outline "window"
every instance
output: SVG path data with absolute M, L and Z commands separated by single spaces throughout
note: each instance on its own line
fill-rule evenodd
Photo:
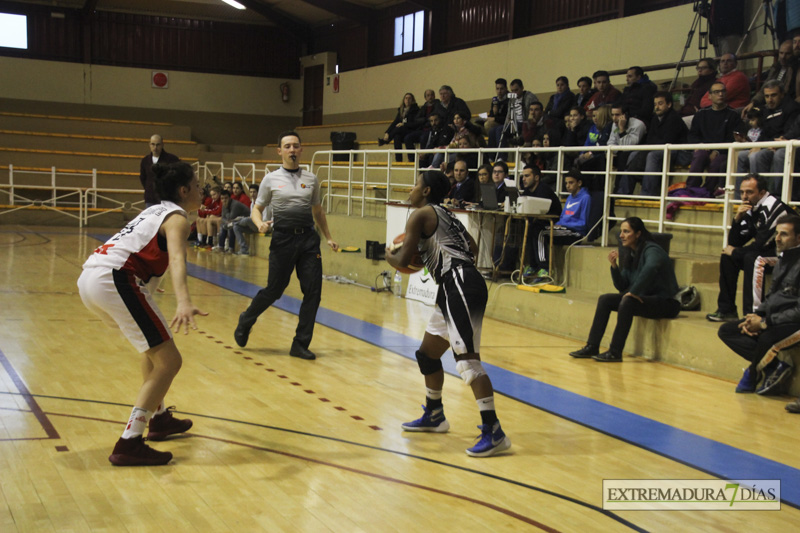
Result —
M 5 13 L 0 13 L 0 47 L 5 47 L 23 49 L 28 49 L 27 36 L 27 17 L 24 15 L 20 15 Z
M 395 18 L 395 27 L 394 56 L 399 56 L 403 54 L 422 51 L 423 47 L 424 25 L 424 11 L 418 11 L 418 12 Z

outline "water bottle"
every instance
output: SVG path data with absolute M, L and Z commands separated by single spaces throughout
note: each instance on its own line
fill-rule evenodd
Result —
M 397 298 L 401 297 L 402 283 L 402 276 L 400 272 L 396 270 L 393 280 L 392 285 L 392 291 Z

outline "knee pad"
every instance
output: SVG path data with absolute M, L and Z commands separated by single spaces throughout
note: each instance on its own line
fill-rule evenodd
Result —
M 482 375 L 487 375 L 483 368 L 480 360 L 476 359 L 466 359 L 457 362 L 456 369 L 460 374 L 466 385 L 470 385 L 473 381 Z
M 431 375 L 443 369 L 442 364 L 440 359 L 435 359 L 428 357 L 425 353 L 418 349 L 415 353 L 420 370 L 423 375 Z

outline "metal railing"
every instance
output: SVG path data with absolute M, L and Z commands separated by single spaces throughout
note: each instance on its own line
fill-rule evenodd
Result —
M 556 191 L 562 191 L 562 179 L 569 154 L 575 155 L 587 151 L 606 154 L 604 170 L 582 172 L 586 176 L 600 176 L 604 181 L 601 244 L 605 246 L 609 243 L 608 221 L 619 221 L 624 218 L 609 215 L 611 204 L 616 199 L 645 200 L 658 202 L 657 217 L 645 220 L 650 225 L 655 224 L 661 233 L 671 227 L 692 228 L 719 231 L 723 248 L 727 243 L 727 233 L 735 206 L 741 202 L 733 198 L 738 179 L 747 174 L 737 172 L 737 157 L 740 152 L 751 148 L 785 150 L 782 172 L 762 173 L 766 178 L 784 176 L 779 196 L 787 203 L 799 206 L 800 202 L 791 202 L 794 177 L 800 174 L 793 172 L 796 152 L 800 146 L 800 141 L 776 141 L 760 143 L 700 144 L 529 148 L 517 147 L 499 148 L 422 150 L 353 150 L 317 151 L 312 158 L 311 169 L 322 181 L 328 182 L 325 200 L 326 211 L 331 213 L 333 200 L 338 198 L 346 202 L 346 215 L 354 215 L 354 203 L 360 203 L 360 216 L 366 216 L 368 203 L 383 204 L 393 201 L 392 192 L 400 188 L 406 189 L 413 184 L 416 175 L 422 170 L 419 166 L 420 155 L 435 153 L 444 154 L 446 162 L 450 155 L 478 153 L 478 167 L 500 155 L 506 161 L 521 161 L 524 153 L 554 154 L 555 167 L 542 172 L 554 177 Z M 692 151 L 697 150 L 717 150 L 727 158 L 726 171 L 718 173 L 690 174 L 687 168 L 674 168 L 671 164 L 671 155 L 678 151 Z M 670 180 L 691 176 L 717 176 L 723 178 L 724 195 L 711 197 L 669 196 Z M 717 204 L 722 207 L 718 223 L 708 224 L 675 221 L 667 219 L 667 207 L 671 202 Z M 617 171 L 613 165 L 613 156 L 620 151 L 631 152 L 663 151 L 662 168 L 657 172 Z M 658 176 L 662 178 L 659 196 L 628 195 L 614 192 L 616 178 L 621 175 L 636 176 Z M 397 165 L 394 161 L 394 155 L 399 154 L 416 154 L 413 166 Z M 523 165 L 514 165 L 509 175 L 519 187 Z M 368 190 L 385 189 L 386 195 L 368 196 Z M 346 155 L 347 161 L 333 161 L 333 155 Z M 473 173 L 478 168 L 469 168 Z

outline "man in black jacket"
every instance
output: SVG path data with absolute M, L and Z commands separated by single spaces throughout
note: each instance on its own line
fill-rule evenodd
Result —
M 745 315 L 752 313 L 753 301 L 753 273 L 755 261 L 759 257 L 772 257 L 776 256 L 774 236 L 777 220 L 784 214 L 795 214 L 792 209 L 767 191 L 766 179 L 756 174 L 750 174 L 742 182 L 740 188 L 742 202 L 734 218 L 728 237 L 728 244 L 723 250 L 720 261 L 720 271 L 718 305 L 718 310 L 705 316 L 711 322 L 734 322 L 739 320 L 735 301 L 739 270 L 744 272 L 742 301 Z
M 151 136 L 149 143 L 151 154 L 146 155 L 140 162 L 140 181 L 144 190 L 144 197 L 146 208 L 159 203 L 161 200 L 156 196 L 154 181 L 154 174 L 151 167 L 156 163 L 166 164 L 180 161 L 178 157 L 163 150 L 163 140 L 160 135 L 155 134 Z
M 766 103 L 765 107 L 761 110 L 762 130 L 757 142 L 767 142 L 782 139 L 793 124 L 800 113 L 800 104 L 791 99 L 786 97 L 783 85 L 779 80 L 770 80 L 764 84 L 763 92 Z M 778 173 L 769 179 L 770 185 L 769 189 L 772 194 L 780 196 L 782 187 L 785 152 L 785 148 L 753 148 L 739 153 L 737 171 L 741 173 Z M 745 137 L 738 135 L 735 140 L 742 142 L 747 141 Z
M 647 131 L 647 135 L 644 144 L 650 145 L 665 144 L 686 144 L 688 129 L 684 121 L 673 108 L 672 98 L 670 92 L 662 91 L 654 94 L 654 114 Z M 623 194 L 633 194 L 635 183 L 641 181 L 642 185 L 641 194 L 645 196 L 661 196 L 661 176 L 654 175 L 638 176 L 625 175 L 621 177 L 619 192 Z M 664 153 L 661 149 L 647 152 L 641 151 L 635 153 L 629 160 L 626 166 L 626 170 L 636 172 L 661 172 L 663 167 L 663 159 Z M 691 152 L 674 150 L 670 153 L 671 163 L 686 165 L 691 161 Z
M 467 104 L 463 99 L 457 98 L 452 88 L 448 85 L 442 85 L 439 91 L 440 100 L 436 107 L 436 112 L 444 118 L 444 125 L 452 125 L 454 116 L 457 114 L 468 121 L 471 119 L 471 112 Z
M 425 101 L 419 110 L 417 115 L 409 127 L 413 130 L 404 137 L 404 144 L 408 150 L 415 150 L 415 144 L 425 145 L 430 131 L 429 118 L 436 108 L 439 102 L 435 97 L 435 92 L 431 89 L 427 89 L 424 93 Z M 408 158 L 409 162 L 413 162 L 415 158 L 413 153 L 409 153 Z
M 718 331 L 719 338 L 736 353 L 751 362 L 736 388 L 737 393 L 756 392 L 763 395 L 780 393 L 782 384 L 790 377 L 793 366 L 790 359 L 781 360 L 777 353 L 800 341 L 800 217 L 793 215 L 783 215 L 777 220 L 775 237 L 778 259 L 770 289 L 763 303 L 753 312 L 740 321 L 723 324 Z M 759 367 L 763 367 L 764 379 L 761 387 L 756 389 L 760 380 Z M 795 412 L 791 408 L 795 401 L 786 406 L 790 412 Z
M 621 103 L 627 107 L 630 111 L 630 115 L 641 120 L 648 125 L 653 112 L 652 104 L 654 95 L 657 90 L 656 86 L 644 72 L 642 68 L 638 66 L 634 66 L 629 68 L 626 74 L 626 79 L 627 85 L 623 91 L 621 99 Z

